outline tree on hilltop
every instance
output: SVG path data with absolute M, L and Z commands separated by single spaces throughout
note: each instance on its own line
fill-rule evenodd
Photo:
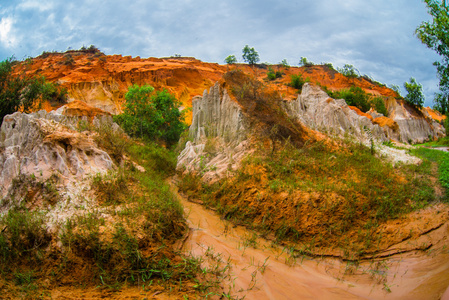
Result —
M 233 64 L 237 63 L 237 57 L 236 59 L 235 55 L 230 55 L 226 57 L 225 60 L 224 60 L 226 64 Z
M 242 53 L 243 51 L 242 57 L 244 61 L 251 65 L 253 65 L 260 61 L 259 56 L 259 55 L 257 51 L 253 48 L 251 48 L 247 45 L 243 48 Z
M 424 101 L 424 96 L 422 92 L 422 85 L 417 82 L 416 82 L 415 78 L 411 77 L 409 83 L 407 82 L 404 83 L 404 86 L 408 94 L 406 95 L 404 99 L 410 104 L 414 106 L 421 107 L 419 108 L 423 107 Z

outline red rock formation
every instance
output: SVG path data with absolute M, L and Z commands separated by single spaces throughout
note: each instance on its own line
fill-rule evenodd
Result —
M 43 75 L 50 81 L 59 83 L 68 89 L 69 100 L 81 100 L 92 106 L 99 108 L 114 114 L 121 112 L 125 94 L 129 86 L 135 84 L 141 85 L 150 84 L 157 90 L 166 89 L 177 97 L 185 108 L 192 107 L 192 98 L 197 95 L 202 95 L 204 90 L 208 89 L 221 79 L 223 74 L 231 69 L 240 69 L 247 73 L 254 75 L 258 80 L 267 80 L 268 67 L 260 65 L 252 67 L 245 64 L 238 64 L 229 66 L 203 62 L 194 58 L 184 57 L 162 58 L 150 58 L 144 59 L 137 57 L 114 55 L 107 56 L 100 53 L 85 53 L 78 51 L 70 51 L 66 53 L 52 53 L 34 58 L 16 66 L 15 72 L 29 75 Z M 290 81 L 290 76 L 300 74 L 311 82 L 333 91 L 349 88 L 354 85 L 359 86 L 368 93 L 378 96 L 382 96 L 392 101 L 398 96 L 396 92 L 367 78 L 348 78 L 326 66 L 296 67 L 284 67 L 277 65 L 272 65 L 273 70 L 283 73 L 282 77 L 266 83 L 272 88 L 278 90 L 282 95 L 284 99 L 291 100 L 297 98 L 297 90 L 287 85 Z M 188 111 L 187 122 L 191 123 L 191 113 Z M 429 112 L 432 117 L 443 118 Z M 46 109 L 50 108 L 47 104 Z

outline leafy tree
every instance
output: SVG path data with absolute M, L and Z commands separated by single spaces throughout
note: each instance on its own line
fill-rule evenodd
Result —
M 115 116 L 114 120 L 121 124 L 125 131 L 132 136 L 137 136 L 154 140 L 159 140 L 165 142 L 169 147 L 178 141 L 181 134 L 187 126 L 183 123 L 185 113 L 179 110 L 180 104 L 175 97 L 165 90 L 156 92 L 152 86 L 148 85 L 140 86 L 134 85 L 129 87 L 125 97 L 126 101 L 124 113 L 120 115 Z
M 412 76 L 409 83 L 407 82 L 404 83 L 404 86 L 408 94 L 406 95 L 404 99 L 410 104 L 418 107 L 422 107 L 424 103 L 424 96 L 422 92 L 422 85 L 416 82 L 416 81 Z
M 449 105 L 449 14 L 448 7 L 445 0 L 441 2 L 434 0 L 424 0 L 428 8 L 428 12 L 433 18 L 431 21 L 425 22 L 418 26 L 415 32 L 417 36 L 427 47 L 436 51 L 441 57 L 441 61 L 433 62 L 437 69 L 438 76 L 440 81 L 439 86 L 440 92 L 436 94 L 435 101 L 435 108 L 444 114 L 448 113 Z
M 43 100 L 47 100 L 61 103 L 65 102 L 67 91 L 61 88 L 56 84 L 47 82 L 44 77 L 38 77 L 28 78 L 12 74 L 13 65 L 17 62 L 10 58 L 0 62 L 0 125 L 3 121 L 4 116 L 15 112 L 21 110 L 28 113 L 34 108 L 38 108 Z
M 346 64 L 342 67 L 344 68 L 337 68 L 337 71 L 343 75 L 349 78 L 355 78 L 359 77 L 359 72 L 354 66 L 349 64 Z
M 288 68 L 286 69 L 290 68 L 290 66 L 287 61 L 286 59 L 283 59 L 280 64 L 285 68 Z
M 251 65 L 253 65 L 260 61 L 259 56 L 259 55 L 257 51 L 253 48 L 251 48 L 247 45 L 243 48 L 242 53 L 243 51 L 242 57 L 244 61 Z
M 299 66 L 310 67 L 314 65 L 314 63 L 310 61 L 307 61 L 309 60 L 305 57 L 301 57 L 299 62 Z
M 226 64 L 233 64 L 237 63 L 237 57 L 236 59 L 235 55 L 229 55 L 229 56 L 224 59 L 226 60 L 224 60 Z

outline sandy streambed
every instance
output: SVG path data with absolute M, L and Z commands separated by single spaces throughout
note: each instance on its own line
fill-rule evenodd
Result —
M 206 261 L 212 257 L 222 260 L 224 265 L 228 265 L 230 271 L 221 284 L 226 294 L 239 298 L 263 300 L 261 299 L 440 299 L 449 283 L 449 243 L 447 239 L 449 233 L 448 224 L 445 224 L 432 233 L 433 238 L 438 237 L 426 251 L 414 251 L 396 254 L 386 258 L 361 262 L 357 265 L 337 259 L 310 259 L 303 257 L 295 257 L 289 254 L 287 249 L 275 246 L 270 242 L 258 237 L 252 232 L 240 226 L 236 227 L 200 205 L 188 201 L 179 195 L 180 201 L 184 206 L 191 232 L 183 245 L 183 250 L 197 256 L 204 256 Z

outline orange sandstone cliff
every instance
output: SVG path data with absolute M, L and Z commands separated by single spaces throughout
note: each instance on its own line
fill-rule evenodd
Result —
M 348 78 L 326 66 L 296 67 L 285 67 L 277 65 L 270 66 L 260 65 L 252 67 L 244 64 L 238 64 L 230 66 L 203 62 L 194 58 L 186 57 L 156 58 L 145 58 L 116 55 L 105 55 L 101 53 L 87 53 L 80 51 L 69 51 L 65 53 L 51 53 L 27 60 L 16 66 L 15 72 L 25 74 L 29 76 L 45 76 L 47 80 L 59 83 L 68 90 L 69 101 L 80 100 L 90 105 L 104 110 L 114 114 L 121 113 L 125 95 L 128 87 L 134 84 L 142 85 L 149 84 L 158 89 L 166 89 L 177 97 L 185 108 L 191 107 L 193 97 L 201 94 L 222 78 L 223 74 L 232 69 L 237 68 L 262 80 L 266 81 L 268 66 L 284 75 L 268 84 L 279 91 L 285 100 L 294 100 L 297 96 L 297 90 L 286 85 L 290 82 L 290 76 L 294 74 L 301 74 L 304 79 L 308 78 L 310 82 L 334 91 L 350 87 L 354 85 L 359 86 L 369 93 L 394 100 L 398 95 L 390 89 L 366 78 Z M 187 122 L 191 123 L 191 113 L 187 117 Z

